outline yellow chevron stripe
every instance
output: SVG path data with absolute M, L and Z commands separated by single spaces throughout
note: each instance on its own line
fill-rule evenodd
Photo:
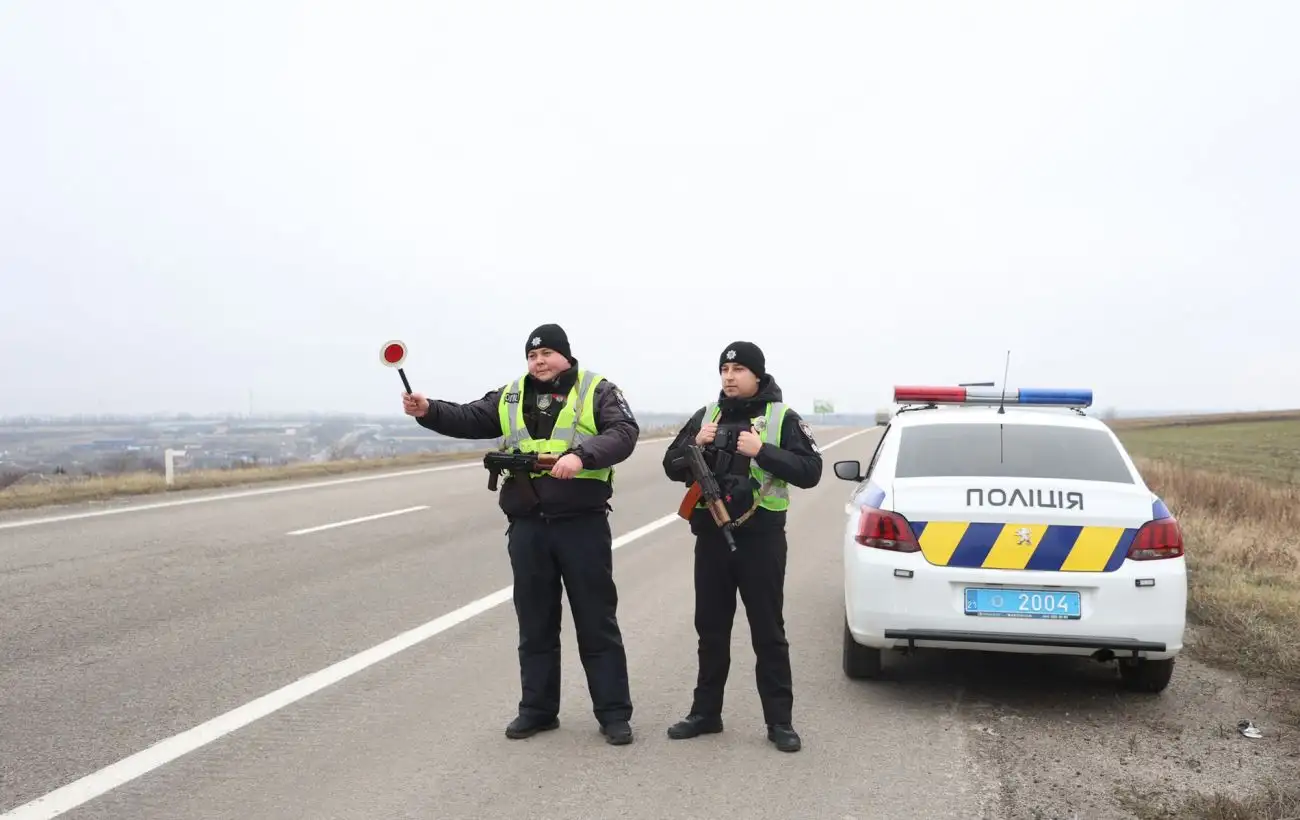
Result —
M 925 528 L 919 540 L 919 544 L 926 559 L 930 563 L 941 566 L 947 565 L 968 527 L 969 522 L 930 522 Z
M 1061 571 L 1102 571 L 1114 551 L 1125 530 L 1121 527 L 1109 527 L 1087 526 L 1082 529 L 1069 554 L 1061 567 Z
M 983 568 L 1004 569 L 1024 569 L 1040 543 L 1048 525 L 1036 524 L 1009 524 L 1005 525 L 982 565 Z M 1019 544 L 1018 530 L 1023 529 L 1030 531 L 1030 543 L 1026 545 Z

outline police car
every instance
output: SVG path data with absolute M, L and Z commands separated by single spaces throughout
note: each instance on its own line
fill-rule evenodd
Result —
M 838 478 L 857 483 L 848 504 L 843 546 L 845 617 L 842 667 L 849 678 L 878 678 L 884 650 L 928 648 L 1090 656 L 1100 661 L 1117 661 L 1122 685 L 1135 691 L 1160 692 L 1168 685 L 1185 633 L 1187 586 L 1183 538 L 1176 518 L 1144 482 L 1126 450 L 1107 425 L 1083 413 L 1092 403 L 1092 390 L 898 386 L 893 396 L 900 408 L 886 427 L 864 472 L 859 461 L 838 461 L 833 467 Z

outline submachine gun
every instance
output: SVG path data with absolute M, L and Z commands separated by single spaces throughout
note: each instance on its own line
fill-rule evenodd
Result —
M 677 460 L 678 465 L 684 460 L 693 480 L 679 507 L 678 513 L 681 518 L 689 520 L 697 503 L 703 498 L 715 522 L 718 526 L 731 551 L 736 551 L 736 545 L 732 532 L 735 525 L 731 518 L 723 500 L 723 495 L 719 482 L 705 461 L 702 450 L 697 444 L 687 444 L 684 458 Z
M 526 478 L 530 472 L 548 472 L 558 460 L 559 456 L 552 454 L 524 453 L 517 450 L 512 452 L 494 451 L 484 454 L 483 464 L 489 472 L 488 489 L 495 492 L 498 487 L 498 479 L 502 471 L 506 470 L 521 474 Z

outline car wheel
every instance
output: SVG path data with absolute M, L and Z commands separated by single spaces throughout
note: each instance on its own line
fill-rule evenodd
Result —
M 882 652 L 878 649 L 860 645 L 854 639 L 846 620 L 844 626 L 842 657 L 843 669 L 846 676 L 852 679 L 870 679 L 879 677 L 882 669 Z
M 1175 658 L 1155 660 L 1122 658 L 1118 661 L 1121 684 L 1128 690 L 1147 693 L 1160 693 L 1167 687 L 1171 679 L 1175 663 Z

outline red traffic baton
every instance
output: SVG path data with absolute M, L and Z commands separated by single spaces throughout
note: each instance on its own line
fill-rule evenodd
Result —
M 399 340 L 392 340 L 384 344 L 381 354 L 382 364 L 396 369 L 408 394 L 414 393 L 402 367 L 407 353 L 406 345 Z

